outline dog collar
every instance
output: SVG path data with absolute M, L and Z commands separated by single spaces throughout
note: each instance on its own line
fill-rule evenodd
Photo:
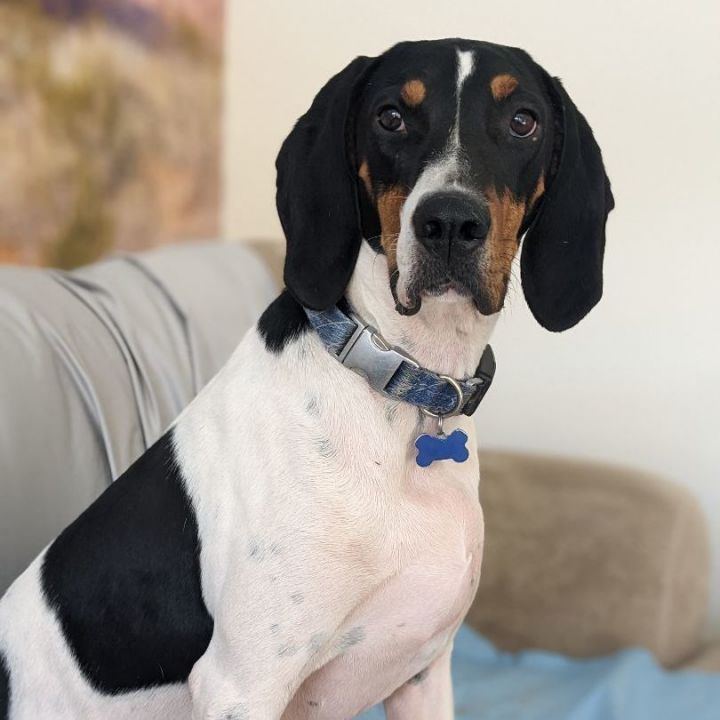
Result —
M 415 405 L 429 415 L 443 418 L 461 414 L 472 415 L 487 392 L 492 382 L 496 367 L 494 355 L 490 345 L 486 346 L 474 377 L 463 379 L 457 379 L 422 368 L 411 356 L 402 350 L 387 343 L 377 330 L 370 326 L 353 313 L 346 313 L 336 306 L 326 310 L 317 311 L 305 308 L 308 319 L 328 351 L 347 368 L 363 376 L 372 388 L 387 396 Z

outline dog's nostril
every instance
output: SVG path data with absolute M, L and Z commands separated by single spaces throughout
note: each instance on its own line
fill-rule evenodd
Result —
M 437 240 L 442 238 L 443 234 L 443 226 L 440 221 L 435 219 L 431 219 L 425 223 L 424 227 L 425 237 L 431 240 Z
M 466 221 L 461 226 L 458 234 L 460 239 L 467 241 L 482 240 L 485 236 L 483 229 L 478 222 L 472 221 Z

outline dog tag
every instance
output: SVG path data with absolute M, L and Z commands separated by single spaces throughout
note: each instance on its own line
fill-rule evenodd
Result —
M 459 463 L 465 462 L 470 455 L 466 445 L 468 438 L 467 434 L 460 429 L 456 429 L 448 436 L 441 432 L 437 435 L 423 434 L 416 438 L 415 445 L 417 452 L 416 462 L 419 467 L 427 467 L 435 461 L 450 459 Z

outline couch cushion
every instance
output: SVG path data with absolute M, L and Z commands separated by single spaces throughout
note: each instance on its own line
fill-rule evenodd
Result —
M 509 453 L 483 451 L 480 455 L 481 472 L 480 493 L 486 521 L 486 544 L 479 592 L 467 620 L 502 649 L 545 648 L 578 657 L 596 656 L 633 645 L 648 648 L 666 665 L 676 665 L 695 652 L 703 632 L 707 614 L 709 554 L 706 521 L 696 501 L 686 490 L 649 475 L 607 465 Z

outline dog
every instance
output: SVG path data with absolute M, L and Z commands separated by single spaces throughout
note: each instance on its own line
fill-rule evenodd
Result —
M 222 370 L 159 439 L 30 565 L 0 601 L 0 717 L 15 720 L 68 718 L 250 720 L 340 720 L 383 701 L 389 720 L 446 720 L 453 717 L 450 659 L 453 638 L 477 591 L 483 547 L 483 520 L 478 498 L 479 468 L 471 416 L 492 378 L 488 339 L 504 302 L 514 257 L 523 241 L 520 263 L 524 296 L 540 325 L 562 332 L 579 322 L 601 298 L 606 218 L 614 203 L 597 143 L 563 86 L 520 49 L 457 39 L 401 43 L 378 57 L 358 57 L 325 85 L 285 141 L 278 156 L 277 206 L 286 238 L 285 289 L 250 330 Z

